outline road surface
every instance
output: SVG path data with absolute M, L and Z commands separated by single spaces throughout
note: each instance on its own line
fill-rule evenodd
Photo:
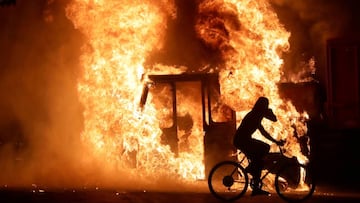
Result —
M 222 202 L 211 195 L 208 191 L 188 192 L 178 192 L 140 191 L 127 191 L 112 189 L 108 189 L 94 188 L 46 190 L 37 188 L 22 189 L 8 188 L 2 188 L 0 191 L 0 202 L 3 203 L 184 203 L 188 202 L 195 203 L 217 203 Z M 360 203 L 360 193 L 353 191 L 337 191 L 328 189 L 324 188 L 318 188 L 312 197 L 304 202 L 309 203 Z M 275 193 L 270 196 L 250 196 L 250 192 L 248 192 L 240 199 L 234 202 L 249 203 L 259 202 L 266 203 L 280 203 L 285 201 L 279 198 Z

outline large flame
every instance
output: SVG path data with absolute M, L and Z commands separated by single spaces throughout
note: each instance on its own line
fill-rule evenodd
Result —
M 146 75 L 150 73 L 170 74 L 183 72 L 184 68 L 178 68 L 177 63 L 172 66 L 159 64 L 152 67 L 145 67 L 145 61 L 153 51 L 161 50 L 167 27 L 167 20 L 176 18 L 176 4 L 171 0 L 136 0 L 132 1 L 118 0 L 75 0 L 67 6 L 67 15 L 73 22 L 75 27 L 85 35 L 87 42 L 84 46 L 81 61 L 83 68 L 83 74 L 78 83 L 79 98 L 84 106 L 84 128 L 81 135 L 83 140 L 92 151 L 94 156 L 103 162 L 105 166 L 111 168 L 128 168 L 146 175 L 176 174 L 187 180 L 193 180 L 197 178 L 204 178 L 203 147 L 203 133 L 201 127 L 201 111 L 191 104 L 193 99 L 187 99 L 183 93 L 178 92 L 181 102 L 187 104 L 186 108 L 199 113 L 192 116 L 194 121 L 192 133 L 188 138 L 187 147 L 181 148 L 177 157 L 167 145 L 161 144 L 161 115 L 166 114 L 157 101 L 160 98 L 149 97 L 145 108 L 139 109 L 139 102 Z M 288 101 L 283 101 L 279 96 L 277 84 L 280 80 L 282 63 L 281 54 L 289 48 L 288 39 L 290 35 L 282 26 L 267 0 L 204 0 L 198 6 L 198 17 L 194 28 L 200 40 L 211 49 L 217 49 L 223 61 L 216 65 L 220 75 L 221 94 L 224 102 L 236 110 L 239 121 L 250 109 L 259 96 L 269 97 L 271 105 L 278 117 L 279 122 L 272 124 L 263 121 L 270 133 L 278 139 L 287 139 L 287 145 L 291 145 L 291 154 L 297 156 L 299 160 L 306 161 L 306 157 L 300 153 L 301 149 L 295 137 L 291 136 L 295 128 L 298 136 L 304 136 L 307 130 L 305 123 L 306 113 L 298 113 L 293 105 Z M 185 114 L 181 109 L 179 114 Z
M 240 121 L 251 108 L 258 97 L 265 96 L 270 99 L 270 104 L 278 118 L 279 122 L 273 123 L 263 121 L 267 128 L 276 139 L 287 139 L 288 145 L 292 145 L 290 153 L 298 157 L 301 161 L 305 161 L 307 157 L 303 157 L 298 146 L 296 137 L 292 136 L 295 128 L 296 132 L 301 136 L 305 135 L 307 129 L 304 121 L 308 118 L 306 113 L 299 114 L 291 102 L 282 100 L 279 95 L 278 88 L 278 84 L 281 78 L 281 68 L 284 62 L 281 58 L 281 54 L 289 49 L 288 39 L 290 35 L 280 23 L 267 0 L 260 0 L 256 1 L 246 0 L 231 0 L 223 1 L 209 0 L 203 2 L 200 6 L 200 13 L 204 13 L 205 17 L 199 20 L 198 28 L 198 32 L 204 41 L 212 45 L 216 43 L 216 47 L 220 47 L 225 63 L 221 69 L 220 74 L 220 78 L 221 90 L 224 101 L 236 110 Z M 214 18 L 214 13 L 224 18 Z M 260 140 L 261 138 L 260 133 L 256 135 Z M 226 28 L 219 29 L 220 24 Z M 223 30 L 227 31 L 225 34 Z

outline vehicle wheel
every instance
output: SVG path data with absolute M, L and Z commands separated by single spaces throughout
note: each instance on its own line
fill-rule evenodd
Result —
M 314 193 L 315 187 L 314 180 L 310 168 L 304 165 L 297 164 L 295 165 L 290 165 L 282 167 L 277 173 L 275 177 L 275 187 L 276 191 L 281 198 L 289 202 L 299 202 L 304 200 L 308 198 Z
M 248 185 L 248 177 L 246 173 L 244 168 L 237 163 L 232 161 L 225 161 L 219 163 L 213 167 L 209 174 L 208 179 L 208 184 L 210 192 L 216 197 L 222 200 L 228 201 L 232 201 L 237 199 L 244 195 L 247 189 Z

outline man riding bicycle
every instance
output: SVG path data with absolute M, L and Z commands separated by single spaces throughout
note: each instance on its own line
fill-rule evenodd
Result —
M 259 97 L 254 106 L 250 112 L 244 117 L 240 125 L 236 131 L 234 138 L 234 146 L 243 152 L 249 159 L 250 163 L 246 170 L 253 176 L 253 188 L 252 195 L 268 195 L 270 192 L 265 191 L 260 188 L 261 184 L 261 172 L 264 166 L 263 159 L 269 152 L 270 146 L 264 142 L 252 138 L 252 134 L 258 129 L 264 137 L 280 146 L 284 145 L 284 141 L 279 141 L 274 139 L 264 128 L 261 123 L 262 119 L 265 118 L 274 122 L 278 121 L 272 110 L 268 107 L 269 103 L 268 98 L 264 97 Z

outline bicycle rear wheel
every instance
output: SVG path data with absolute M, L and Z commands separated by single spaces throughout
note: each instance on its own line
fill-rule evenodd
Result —
M 209 189 L 212 194 L 219 199 L 227 201 L 232 201 L 237 199 L 244 195 L 247 189 L 248 185 L 248 177 L 246 173 L 244 168 L 237 163 L 232 161 L 223 161 L 214 166 L 210 172 L 208 178 L 208 183 Z
M 289 202 L 298 202 L 303 201 L 311 196 L 315 190 L 315 186 L 313 177 L 310 168 L 307 166 L 299 164 L 292 165 L 288 165 L 281 168 L 278 172 L 275 177 L 275 188 L 278 195 L 283 199 Z

